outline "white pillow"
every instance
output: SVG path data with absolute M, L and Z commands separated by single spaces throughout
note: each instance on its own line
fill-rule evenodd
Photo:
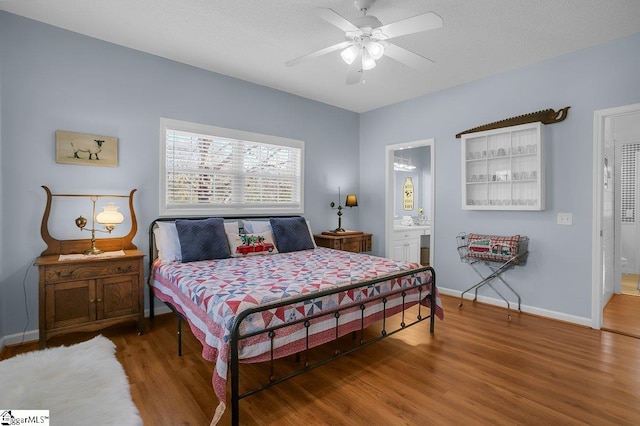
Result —
M 163 249 L 163 245 L 162 234 L 159 227 L 158 227 L 156 223 L 156 228 L 155 226 L 153 230 L 154 240 L 158 259 L 159 258 L 161 258 L 161 253 Z
M 317 247 L 312 230 L 310 223 L 307 219 L 306 221 L 307 225 L 310 235 L 312 241 L 314 246 L 314 248 L 318 248 Z
M 234 233 L 239 234 L 239 225 L 238 221 L 234 221 L 236 222 L 224 222 L 224 226 L 226 234 L 227 233 Z
M 163 222 L 161 221 L 156 223 L 160 238 L 156 238 L 156 245 L 158 249 L 158 257 L 163 260 L 176 261 L 181 261 L 182 257 L 181 252 L 181 248 L 175 222 Z
M 240 257 L 252 255 L 269 254 L 273 254 L 278 253 L 271 231 L 253 234 L 248 233 L 240 236 L 238 233 L 227 233 L 227 238 L 232 258 L 233 257 Z M 246 244 L 243 240 L 243 235 L 245 239 L 249 238 L 253 240 L 253 244 Z M 257 243 L 257 237 L 262 237 L 262 243 Z

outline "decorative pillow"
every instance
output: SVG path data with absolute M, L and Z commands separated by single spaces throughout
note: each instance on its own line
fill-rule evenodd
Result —
M 252 234 L 260 234 L 264 232 L 272 230 L 270 222 L 266 220 L 258 220 L 254 221 L 250 220 L 243 220 L 243 226 L 245 233 Z
M 269 221 L 257 221 L 243 220 L 243 226 L 244 232 L 251 234 L 258 234 L 263 233 L 268 231 L 271 232 L 272 228 Z M 317 247 L 313 235 L 312 229 L 309 221 L 306 220 L 310 236 L 315 248 Z
M 171 221 L 159 221 L 155 223 L 157 227 L 153 230 L 158 257 L 163 260 L 176 261 L 181 261 L 182 258 L 180 242 L 176 227 L 175 222 Z M 239 225 L 237 221 L 235 222 L 224 222 L 224 228 L 226 233 L 232 233 L 239 234 Z
M 226 233 L 234 233 L 239 234 L 239 224 L 236 220 L 236 222 L 224 222 L 224 228 Z
M 309 230 L 306 220 L 301 216 L 288 218 L 270 218 L 270 222 L 277 249 L 282 253 L 310 249 L 314 249 L 314 243 Z
M 230 257 L 229 245 L 227 240 L 224 226 L 224 222 L 222 218 L 210 218 L 198 220 L 176 220 L 175 224 L 180 242 L 182 258 L 182 262 L 215 259 L 221 259 Z
M 274 254 L 278 252 L 274 242 L 272 231 L 268 231 L 258 234 L 239 234 L 227 233 L 227 237 L 232 257 L 239 257 L 262 254 Z
M 160 221 L 156 223 L 157 227 L 154 231 L 156 238 L 156 246 L 158 250 L 158 257 L 163 260 L 176 261 L 182 261 L 181 247 L 175 223 L 176 222 L 166 222 Z
M 468 236 L 468 245 L 467 256 L 485 260 L 505 262 L 513 257 L 518 255 L 518 247 L 520 239 L 520 235 L 508 236 L 484 235 L 470 233 Z

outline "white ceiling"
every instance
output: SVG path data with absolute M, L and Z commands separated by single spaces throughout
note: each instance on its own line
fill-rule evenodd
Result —
M 444 28 L 396 38 L 394 43 L 436 62 L 428 71 L 419 72 L 385 57 L 379 60 L 376 68 L 365 73 L 365 83 L 345 85 L 347 66 L 335 52 L 294 67 L 285 67 L 285 62 L 344 40 L 343 32 L 314 14 L 313 7 L 329 7 L 348 19 L 361 15 L 349 0 L 1 0 L 0 9 L 103 40 L 354 111 L 363 112 L 550 58 L 640 32 L 640 0 L 378 0 L 368 12 L 385 24 L 430 11 L 442 16 Z

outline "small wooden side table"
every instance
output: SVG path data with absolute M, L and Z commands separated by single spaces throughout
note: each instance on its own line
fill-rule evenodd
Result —
M 371 251 L 372 247 L 372 234 L 359 231 L 348 231 L 340 232 L 326 231 L 319 234 L 315 234 L 314 238 L 317 246 L 352 252 L 364 252 Z

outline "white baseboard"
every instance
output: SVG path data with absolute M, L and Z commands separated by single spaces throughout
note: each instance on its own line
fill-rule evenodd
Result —
M 3 336 L 0 340 L 0 353 L 4 348 L 5 346 L 36 341 L 39 340 L 39 329 L 26 331 L 23 336 L 23 333 L 19 333 Z M 155 315 L 160 315 L 173 312 L 164 304 L 156 306 L 154 310 Z M 148 308 L 145 311 L 145 317 L 149 317 L 150 312 Z
M 11 345 L 29 342 L 36 341 L 39 339 L 39 335 L 38 328 L 34 330 L 27 331 L 24 333 L 17 333 L 5 336 L 0 340 L 0 352 L 7 345 Z
M 580 317 L 536 307 L 521 304 L 521 311 L 527 313 L 543 317 L 561 321 L 589 327 L 593 326 L 591 318 Z M 481 295 L 478 295 L 478 300 L 479 302 L 504 308 L 506 309 L 506 305 L 503 300 Z M 441 294 L 460 298 L 462 292 L 458 290 L 448 289 L 449 288 L 438 287 L 438 290 Z M 473 300 L 474 294 L 471 292 L 466 294 L 464 300 Z M 510 302 L 510 309 L 517 311 L 517 302 Z

